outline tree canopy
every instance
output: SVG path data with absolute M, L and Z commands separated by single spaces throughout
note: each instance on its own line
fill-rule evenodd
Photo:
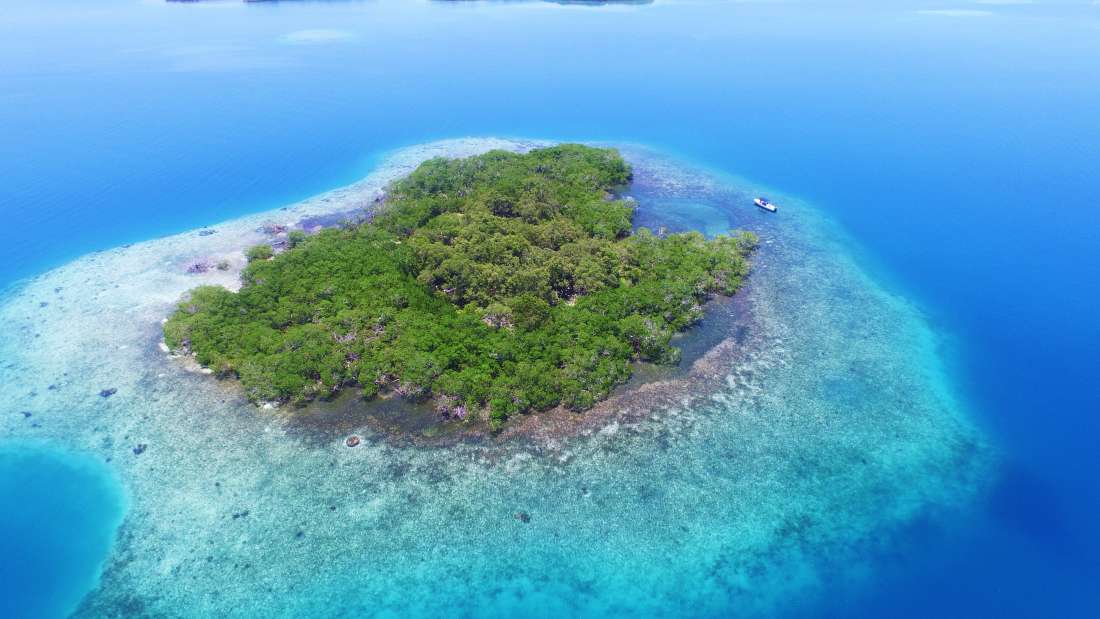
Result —
M 562 144 L 521 154 L 498 151 L 464 159 L 431 159 L 391 187 L 385 206 L 371 222 L 296 237 L 286 250 L 271 257 L 271 247 L 250 250 L 239 293 L 214 286 L 197 287 L 184 297 L 163 328 L 166 342 L 173 349 L 192 353 L 221 377 L 237 377 L 251 400 L 299 402 L 332 395 L 342 388 L 356 385 L 367 398 L 388 390 L 413 399 L 433 398 L 456 418 L 487 420 L 495 429 L 510 416 L 564 406 L 579 411 L 590 407 L 631 376 L 631 362 L 678 363 L 680 351 L 669 344 L 672 335 L 702 318 L 702 304 L 711 294 L 733 295 L 747 272 L 746 255 L 757 242 L 751 233 L 707 239 L 698 232 L 658 236 L 643 228 L 632 233 L 632 203 L 613 196 L 633 179 L 631 169 L 615 150 Z

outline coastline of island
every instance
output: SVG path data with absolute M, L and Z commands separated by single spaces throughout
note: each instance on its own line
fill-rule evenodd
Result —
M 524 586 L 501 566 L 522 565 L 526 539 L 555 539 L 558 556 L 541 576 L 562 584 L 562 600 L 584 600 L 571 591 L 642 591 L 661 607 L 727 608 L 732 595 L 745 608 L 765 613 L 792 593 L 828 595 L 820 577 L 826 565 L 842 565 L 857 578 L 867 545 L 886 545 L 896 531 L 920 519 L 936 517 L 984 490 L 990 466 L 989 448 L 966 412 L 942 360 L 937 333 L 910 302 L 879 285 L 853 256 L 849 240 L 810 206 L 788 196 L 782 218 L 764 219 L 745 203 L 762 188 L 636 148 L 621 148 L 634 167 L 640 221 L 657 221 L 664 209 L 684 208 L 683 230 L 710 228 L 690 216 L 724 217 L 730 227 L 754 227 L 761 238 L 748 287 L 731 300 L 729 331 L 679 375 L 627 387 L 586 412 L 527 416 L 492 441 L 394 441 L 364 418 L 313 428 L 284 410 L 258 411 L 235 387 L 189 371 L 160 350 L 162 322 L 183 292 L 202 283 L 234 287 L 246 260 L 241 248 L 282 238 L 303 219 L 370 210 L 385 186 L 433 156 L 464 157 L 499 148 L 523 152 L 546 142 L 470 139 L 429 144 L 394 153 L 367 180 L 299 204 L 198 230 L 87 256 L 20 284 L 0 305 L 10 335 L 0 342 L 0 393 L 16 408 L 0 419 L 0 432 L 93 454 L 116 470 L 132 501 L 98 587 L 89 594 L 75 616 L 103 616 L 140 604 L 145 612 L 169 614 L 187 604 L 196 614 L 219 615 L 245 604 L 261 612 L 275 590 L 280 612 L 307 615 L 327 608 L 346 591 L 357 591 L 338 608 L 354 615 L 370 606 L 403 615 L 460 612 L 492 601 L 465 586 L 469 578 L 495 582 L 518 595 Z M 424 578 L 397 583 L 387 570 L 362 570 L 362 556 Z M 702 584 L 690 590 L 668 586 L 672 573 Z M 635 549 L 628 560 L 598 552 L 606 547 Z M 297 596 L 281 595 L 307 580 L 315 584 Z M 344 447 L 348 432 L 363 437 L 359 449 Z M 193 584 L 184 591 L 168 585 L 181 578 Z
M 464 159 L 432 159 L 386 189 L 386 199 L 367 217 L 319 232 L 307 223 L 285 231 L 277 249 L 271 243 L 248 247 L 239 290 L 204 285 L 188 292 L 163 327 L 169 350 L 194 355 L 208 373 L 239 381 L 250 400 L 267 406 L 329 400 L 350 386 L 365 400 L 393 393 L 411 402 L 430 402 L 444 420 L 499 433 L 508 420 L 562 408 L 578 413 L 589 409 L 629 380 L 637 363 L 677 366 L 682 353 L 669 340 L 704 319 L 706 302 L 716 295 L 733 296 L 749 272 L 748 255 L 758 242 L 750 231 L 707 238 L 696 232 L 667 233 L 633 225 L 634 201 L 613 195 L 629 187 L 633 173 L 617 151 L 570 144 L 534 149 L 522 155 L 500 150 Z

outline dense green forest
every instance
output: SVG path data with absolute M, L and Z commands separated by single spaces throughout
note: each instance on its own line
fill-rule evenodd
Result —
M 384 390 L 415 399 L 430 398 L 453 418 L 487 420 L 494 429 L 512 415 L 549 409 L 560 404 L 578 411 L 590 407 L 631 375 L 631 360 L 667 364 L 679 361 L 679 350 L 670 345 L 670 337 L 702 317 L 701 304 L 712 294 L 733 295 L 747 272 L 746 255 L 757 242 L 751 233 L 709 239 L 696 232 L 658 236 L 643 228 L 632 233 L 632 205 L 612 194 L 631 183 L 631 169 L 615 150 L 563 144 L 522 154 L 496 151 L 460 160 L 431 159 L 391 187 L 386 204 L 372 222 L 296 237 L 287 250 L 273 256 L 269 245 L 251 249 L 240 292 L 207 285 L 190 291 L 164 326 L 165 342 L 174 350 L 190 353 L 221 377 L 237 377 L 252 401 L 300 401 L 330 396 L 343 387 L 356 386 L 369 398 Z

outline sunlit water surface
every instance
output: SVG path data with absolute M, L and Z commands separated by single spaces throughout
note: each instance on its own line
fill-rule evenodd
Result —
M 952 387 L 997 454 L 990 487 L 949 519 L 913 518 L 883 547 L 865 547 L 858 577 L 833 564 L 813 572 L 832 596 L 808 595 L 768 609 L 806 615 L 1086 616 L 1100 612 L 1096 589 L 1100 540 L 1094 524 L 1100 502 L 1096 465 L 1098 383 L 1096 378 L 1100 170 L 1100 5 L 1082 3 L 775 3 L 674 2 L 596 7 L 546 3 L 354 2 L 208 3 L 13 1 L 0 16 L 0 197 L 0 281 L 12 285 L 84 254 L 267 210 L 361 178 L 394 148 L 447 137 L 490 135 L 637 143 L 799 197 L 845 227 L 828 251 L 843 251 L 884 286 L 916 303 L 942 340 Z M 12 436 L 64 436 L 66 422 L 93 433 L 92 411 L 109 406 L 140 435 L 142 403 L 65 390 L 80 381 L 63 375 L 64 355 L 50 361 L 59 376 L 33 376 L 13 352 L 37 344 L 10 323 L 0 335 L 6 373 L 3 429 Z M 58 616 L 91 585 L 107 552 L 101 543 L 64 545 L 50 561 L 16 567 L 22 577 L 2 579 L 7 604 L 29 600 L 16 615 Z M 19 491 L 28 475 L 57 476 L 43 485 L 65 489 L 76 466 L 51 454 L 21 457 L 3 477 L 9 514 L 65 513 L 55 495 Z M 704 193 L 653 197 L 668 225 L 718 232 L 731 205 Z M 113 537 L 119 503 L 111 484 L 95 480 L 66 495 L 87 506 L 88 540 Z M 514 606 L 497 605 L 493 612 L 551 609 L 576 589 L 557 590 L 536 576 L 552 552 L 508 567 L 533 578 Z M 68 446 L 131 457 L 135 440 L 79 436 Z M 655 522 L 669 522 L 671 504 L 657 482 L 638 499 L 651 502 Z M 70 585 L 51 607 L 25 593 L 60 582 Z M 874 397 L 837 384 L 823 398 L 859 403 Z M 34 519 L 28 543 L 49 543 L 51 518 Z M 299 595 L 336 595 L 342 582 L 336 574 Z M 642 609 L 684 614 L 736 610 L 719 606 L 671 608 L 655 605 Z M 690 510 L 682 516 L 694 540 L 706 518 Z M 680 588 L 699 586 L 686 558 Z M 599 538 L 593 531 L 557 531 L 576 541 Z M 167 559 L 155 565 L 168 583 L 176 566 Z M 607 582 L 579 575 L 599 597 Z M 104 598 L 140 612 L 140 600 Z M 177 581 L 179 594 L 192 586 L 210 604 L 209 591 Z M 151 479 L 155 472 L 127 472 L 132 479 Z M 26 523 L 4 524 L 6 537 Z M 365 559 L 362 570 L 386 569 Z M 249 428 L 240 418 L 225 428 Z

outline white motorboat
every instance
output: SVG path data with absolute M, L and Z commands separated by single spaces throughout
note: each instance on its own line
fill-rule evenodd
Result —
M 773 213 L 777 212 L 777 207 L 766 198 L 762 197 L 756 197 L 753 201 L 755 205 L 762 209 Z

